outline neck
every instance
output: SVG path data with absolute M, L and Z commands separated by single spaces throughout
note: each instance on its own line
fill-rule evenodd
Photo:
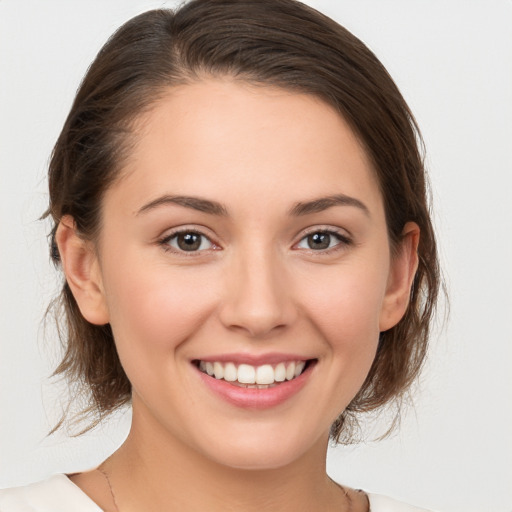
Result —
M 336 510 L 343 511 L 346 498 L 343 492 L 326 476 L 325 465 L 328 435 L 321 439 L 306 453 L 291 463 L 278 468 L 262 469 L 242 469 L 226 466 L 210 459 L 176 439 L 167 432 L 163 432 L 134 415 L 131 431 L 123 446 L 106 461 L 104 468 L 109 475 L 114 495 L 120 512 L 129 512 L 139 510 L 168 510 L 171 503 L 174 510 L 208 510 L 212 512 L 231 510 L 243 510 L 247 512 L 278 511 L 325 510 L 336 503 Z

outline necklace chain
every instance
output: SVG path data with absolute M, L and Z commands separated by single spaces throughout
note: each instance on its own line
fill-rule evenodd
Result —
M 346 499 L 348 508 L 347 507 L 347 512 L 352 512 L 353 508 L 353 502 L 352 498 L 345 487 L 340 484 L 337 483 L 337 482 L 333 482 L 344 492 L 344 495 Z
M 119 512 L 119 509 L 115 495 L 109 476 L 105 469 L 100 465 L 97 469 L 105 478 L 109 488 L 113 503 L 115 508 L 115 512 Z M 344 495 L 347 501 L 348 508 L 347 512 L 352 512 L 353 508 L 353 502 L 352 498 L 345 487 L 331 479 L 344 493 Z
M 353 502 L 352 498 L 346 489 L 342 486 L 342 488 L 344 492 L 347 499 L 348 505 L 348 511 L 346 512 L 352 512 L 353 506 Z
M 116 499 L 110 479 L 108 474 L 105 469 L 101 466 L 100 465 L 97 469 L 105 478 L 107 482 L 115 509 L 115 512 L 119 512 L 119 508 Z

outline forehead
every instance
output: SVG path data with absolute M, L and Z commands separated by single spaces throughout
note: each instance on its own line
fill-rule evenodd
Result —
M 135 124 L 135 143 L 125 161 L 120 182 L 134 206 L 150 199 L 151 195 L 165 193 L 242 200 L 288 206 L 291 200 L 307 200 L 309 196 L 325 196 L 337 193 L 359 196 L 367 202 L 380 203 L 380 195 L 372 167 L 358 139 L 345 121 L 331 106 L 314 96 L 266 86 L 257 86 L 228 79 L 213 79 L 171 88 Z

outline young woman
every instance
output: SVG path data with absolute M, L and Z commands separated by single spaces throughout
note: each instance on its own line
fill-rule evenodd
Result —
M 396 86 L 376 57 L 355 37 L 332 20 L 293 0 L 194 0 L 175 11 L 149 11 L 126 23 L 103 47 L 85 77 L 53 153 L 49 171 L 52 254 L 66 276 L 61 298 L 66 320 L 67 351 L 58 371 L 86 388 L 91 402 L 82 415 L 97 419 L 130 402 L 133 412 L 131 431 L 123 446 L 93 471 L 55 477 L 27 487 L 0 492 L 0 511 L 225 511 L 412 511 L 417 509 L 333 482 L 324 472 L 328 440 L 347 441 L 359 414 L 399 401 L 421 369 L 439 284 L 436 246 L 427 206 L 425 176 L 415 122 Z

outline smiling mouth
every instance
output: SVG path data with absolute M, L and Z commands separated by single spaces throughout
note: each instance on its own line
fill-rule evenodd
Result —
M 241 387 L 256 389 L 263 389 L 275 387 L 284 382 L 293 380 L 301 375 L 307 368 L 313 364 L 316 360 L 313 359 L 309 360 L 302 360 L 282 362 L 274 365 L 266 364 L 255 366 L 247 364 L 236 364 L 232 362 L 205 361 L 199 360 L 193 362 L 201 372 L 210 376 L 218 380 L 223 380 L 233 385 Z

